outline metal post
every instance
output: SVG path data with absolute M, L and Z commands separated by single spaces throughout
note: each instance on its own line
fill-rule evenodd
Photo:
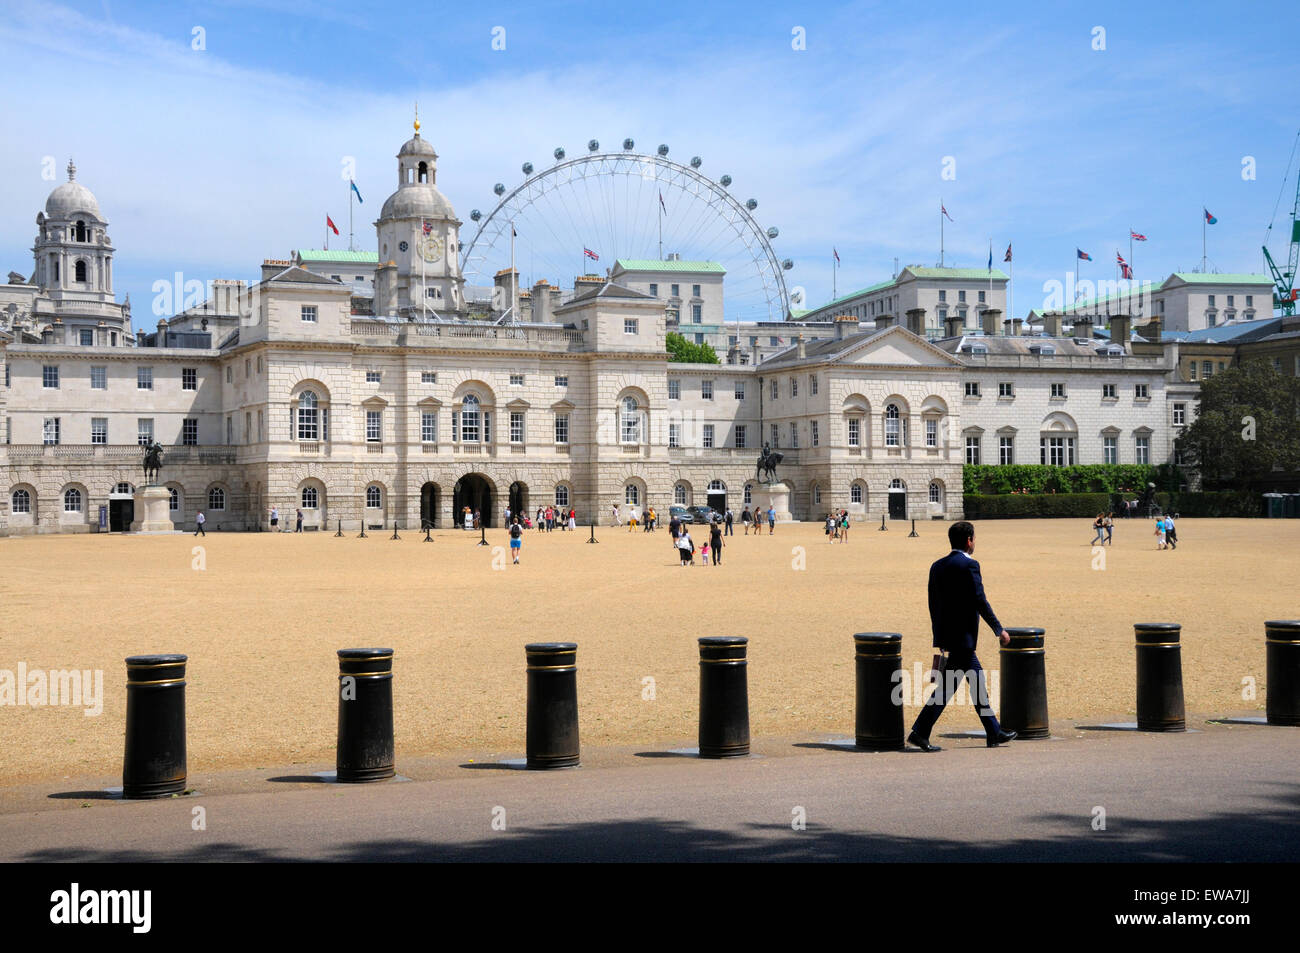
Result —
M 704 758 L 746 757 L 750 752 L 750 739 L 747 684 L 747 637 L 700 637 L 699 642 L 700 666 L 699 757 Z
M 878 531 L 887 531 L 886 522 L 886 515 L 882 512 L 881 520 L 881 524 Z
M 901 635 L 897 633 L 873 632 L 855 634 L 856 697 L 855 706 L 855 739 L 857 748 L 870 751 L 904 750 L 904 730 L 903 699 L 901 695 Z
M 185 714 L 185 679 L 187 656 L 183 654 L 131 656 L 125 659 L 127 667 L 127 688 L 124 760 L 123 765 L 123 798 L 144 799 L 165 797 L 185 791 L 187 770 Z
M 343 535 L 341 524 L 341 517 L 338 520 L 338 530 L 335 535 L 337 537 L 342 537 Z
M 1044 739 L 1050 736 L 1045 674 L 1044 628 L 1019 627 L 1006 629 L 1010 636 L 1010 644 L 1000 649 L 1000 692 L 1001 722 L 1004 730 L 1017 732 L 1020 740 Z
M 531 770 L 577 766 L 580 762 L 576 677 L 576 643 L 536 643 L 526 645 L 527 671 L 526 744 L 526 767 Z
M 599 543 L 594 534 L 594 522 L 591 523 L 591 535 L 587 543 Z
M 1273 725 L 1300 726 L 1300 621 L 1266 621 L 1266 662 L 1267 692 L 1266 709 L 1267 723 Z
M 916 532 L 915 523 L 916 521 L 914 517 L 911 521 L 911 531 L 909 534 L 908 538 L 918 538 L 919 534 Z
M 357 538 L 367 538 L 365 531 L 365 527 L 364 514 L 361 523 L 361 530 Z
M 1143 623 L 1135 625 L 1137 660 L 1137 718 L 1139 731 L 1186 731 L 1181 661 L 1180 623 Z
M 389 648 L 338 649 L 339 669 L 339 705 L 336 759 L 337 781 L 347 783 L 357 783 L 384 780 L 395 776 L 392 682 L 393 649 Z
M 485 535 L 485 524 L 481 523 L 480 527 L 481 531 L 481 539 L 474 545 L 479 546 L 485 546 L 489 545 L 486 540 Z
M 394 520 L 393 536 L 389 540 L 400 540 L 398 533 L 397 522 L 398 521 Z

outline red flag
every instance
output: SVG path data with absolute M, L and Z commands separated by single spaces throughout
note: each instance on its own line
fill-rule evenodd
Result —
M 1122 279 L 1132 279 L 1132 270 L 1129 264 L 1124 259 L 1117 250 L 1116 255 L 1117 263 L 1120 267 Z
M 666 205 L 665 205 L 661 190 L 659 190 L 659 202 L 661 206 L 662 211 L 666 216 Z
M 339 235 L 340 233 L 337 227 L 333 222 L 329 215 L 327 213 L 327 226 L 335 233 L 333 234 Z

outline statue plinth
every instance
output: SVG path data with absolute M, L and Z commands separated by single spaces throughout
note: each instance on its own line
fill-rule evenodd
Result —
M 777 522 L 791 522 L 792 518 L 789 508 L 790 489 L 786 484 L 779 482 L 772 484 L 763 484 L 757 483 L 751 484 L 751 507 L 760 512 L 762 521 L 767 522 L 767 509 L 772 508 L 775 512 Z
M 170 517 L 170 492 L 166 486 L 147 486 L 134 493 L 134 518 L 130 526 L 130 532 L 145 534 L 165 534 L 178 533 Z

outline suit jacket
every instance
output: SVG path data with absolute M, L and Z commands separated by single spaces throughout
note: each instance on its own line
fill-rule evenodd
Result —
M 999 634 L 1003 629 L 985 596 L 978 562 L 964 553 L 955 550 L 932 564 L 929 575 L 928 596 L 934 646 L 943 650 L 975 650 L 981 616 Z

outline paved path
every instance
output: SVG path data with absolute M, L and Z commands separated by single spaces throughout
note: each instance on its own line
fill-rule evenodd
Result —
M 1300 847 L 1300 729 L 1188 722 L 1200 731 L 1170 735 L 1055 727 L 1062 738 L 986 749 L 981 739 L 947 736 L 942 753 L 869 754 L 811 739 L 756 739 L 754 758 L 720 762 L 639 749 L 585 749 L 582 769 L 531 773 L 490 761 L 444 758 L 401 760 L 398 769 L 412 780 L 357 786 L 322 783 L 311 774 L 325 765 L 190 776 L 197 795 L 154 802 L 124 802 L 72 782 L 0 790 L 0 861 L 274 860 L 365 861 L 482 860 L 626 860 L 1293 861 Z M 206 830 L 193 830 L 194 809 L 204 808 Z M 1092 829 L 1096 808 L 1105 809 L 1105 831 Z M 806 830 L 791 824 L 802 815 Z

